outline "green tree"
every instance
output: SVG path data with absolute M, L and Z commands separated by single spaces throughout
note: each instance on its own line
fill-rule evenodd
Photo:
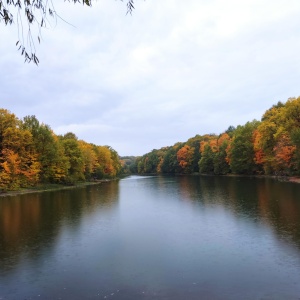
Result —
M 157 154 L 157 150 L 153 149 L 155 150 L 153 150 L 145 156 L 144 163 L 144 173 L 152 174 L 157 172 L 157 168 L 160 160 Z
M 137 165 L 136 160 L 137 162 L 137 157 L 133 156 L 123 156 L 125 157 L 121 157 L 120 159 L 122 166 L 121 174 L 136 174 L 138 173 L 137 169 Z
M 200 143 L 203 139 L 203 137 L 199 135 L 197 135 L 194 137 L 189 139 L 186 143 L 188 145 L 195 149 L 194 150 L 193 156 L 191 164 L 191 172 L 199 172 L 199 165 L 198 163 L 201 158 L 200 145 Z
M 233 126 L 231 124 L 225 132 L 232 138 L 234 134 L 234 132 L 236 128 Z
M 251 122 L 248 122 L 243 126 L 240 125 L 236 128 L 232 143 L 231 142 L 230 157 L 230 167 L 233 173 L 242 174 L 253 174 L 256 170 L 256 166 L 254 160 L 255 154 L 254 149 L 253 138 L 253 134 L 259 123 L 259 122 L 255 120 Z
M 215 153 L 213 159 L 214 173 L 218 175 L 222 175 L 226 174 L 230 172 L 230 168 L 229 164 L 227 160 L 227 149 L 229 142 L 225 140 L 220 146 L 219 149 L 219 151 Z
M 144 172 L 144 161 L 145 157 L 143 155 L 142 157 L 138 157 L 136 161 L 137 169 L 137 173 L 139 174 L 143 174 Z
M 178 173 L 179 171 L 179 164 L 177 158 L 177 152 L 178 150 L 181 146 L 181 144 L 178 144 L 167 148 L 165 152 L 165 153 L 161 167 L 162 174 L 163 173 L 167 173 L 171 174 Z
M 68 169 L 68 173 L 65 179 L 66 183 L 70 184 L 74 184 L 75 182 L 80 181 L 85 179 L 84 174 L 84 165 L 83 156 L 80 148 L 78 140 L 75 134 L 69 132 L 63 136 L 60 137 L 60 140 L 64 149 L 64 154 L 67 159 L 69 168 Z
M 204 173 L 206 174 L 213 173 L 214 169 L 214 154 L 209 144 L 206 144 L 202 153 L 202 156 L 199 162 L 199 169 L 200 173 Z

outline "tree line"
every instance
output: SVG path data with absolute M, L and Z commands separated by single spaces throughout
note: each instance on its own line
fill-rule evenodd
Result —
M 153 150 L 140 157 L 129 156 L 120 158 L 117 152 L 109 146 L 98 146 L 78 139 L 75 134 L 70 132 L 63 135 L 56 135 L 48 125 L 39 122 L 35 116 L 27 116 L 20 120 L 12 113 L 4 109 L 0 109 L 0 190 L 13 190 L 30 187 L 42 183 L 50 183 L 73 184 L 79 181 L 88 181 L 106 178 L 114 178 L 121 174 L 155 174 L 159 173 L 174 174 L 187 174 L 196 173 L 222 175 L 230 173 L 236 174 L 259 175 L 272 175 L 285 176 L 300 175 L 300 97 L 296 98 L 289 98 L 285 103 L 279 102 L 266 111 L 260 121 L 255 120 L 236 127 L 231 126 L 219 135 L 215 134 L 196 135 L 185 142 Z
M 63 135 L 56 135 L 48 125 L 39 122 L 35 116 L 26 116 L 21 120 L 8 110 L 0 109 L 0 190 L 16 190 L 22 188 L 27 188 L 42 183 L 50 183 L 73 184 L 79 181 L 87 181 L 108 178 L 113 178 L 120 174 L 122 168 L 118 154 L 115 150 L 108 146 L 98 146 L 78 139 L 74 133 L 70 132 Z
M 140 174 L 159 173 L 177 173 L 188 174 L 196 172 L 207 174 L 224 175 L 230 173 L 236 174 L 259 175 L 274 175 L 283 176 L 300 175 L 300 97 L 297 98 L 289 98 L 285 103 L 279 102 L 266 111 L 260 121 L 254 120 L 245 124 L 236 127 L 231 126 L 219 135 L 213 134 L 197 135 L 183 143 L 177 143 L 172 146 L 164 147 L 159 150 L 155 149 L 148 153 L 131 161 L 126 170 Z

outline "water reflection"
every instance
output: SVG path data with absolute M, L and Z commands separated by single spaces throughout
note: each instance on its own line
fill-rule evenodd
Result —
M 34 194 L 25 194 L 12 197 L 9 196 L 0 198 L 0 260 L 2 263 L 0 269 L 6 269 L 13 268 L 21 258 L 28 257 L 37 258 L 44 248 L 51 252 L 51 246 L 55 246 L 57 239 L 63 226 L 69 225 L 72 231 L 76 231 L 80 227 L 83 217 L 90 216 L 98 211 L 97 209 L 105 210 L 114 208 L 118 202 L 118 182 L 108 182 L 102 184 L 73 189 L 38 193 Z
M 173 299 L 297 299 L 300 292 L 300 283 L 299 202 L 299 185 L 254 178 L 177 176 L 133 177 L 124 180 L 73 190 L 26 195 L 8 198 L 0 198 L 0 299 Z
M 219 205 L 228 209 L 237 217 L 245 217 L 250 219 L 255 222 L 261 222 L 268 225 L 272 228 L 279 238 L 289 239 L 293 243 L 300 249 L 300 185 L 294 183 L 284 182 L 280 182 L 274 179 L 266 178 L 232 177 L 225 177 L 203 176 L 199 177 L 181 176 L 177 178 L 180 185 L 180 190 L 181 198 L 186 201 L 188 200 L 197 203 L 201 203 L 206 206 Z

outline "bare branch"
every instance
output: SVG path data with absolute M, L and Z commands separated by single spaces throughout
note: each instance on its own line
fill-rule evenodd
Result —
M 16 45 L 21 54 L 25 58 L 25 62 L 32 62 L 38 65 L 39 61 L 36 55 L 36 51 L 34 41 L 32 34 L 31 27 L 35 24 L 38 29 L 37 39 L 40 44 L 41 28 L 46 27 L 48 21 L 48 16 L 52 17 L 56 19 L 58 18 L 70 25 L 73 26 L 56 13 L 52 0 L 24 0 L 24 3 L 19 0 L 0 0 L 0 24 L 2 21 L 6 25 L 12 25 L 14 22 L 14 16 L 16 16 L 18 32 L 18 40 Z M 27 39 L 26 46 L 24 42 L 23 25 L 21 12 L 23 12 L 27 25 Z M 80 3 L 87 6 L 92 6 L 92 0 L 64 0 L 75 4 Z M 127 13 L 131 14 L 135 8 L 134 5 L 134 0 L 127 0 Z M 29 47 L 30 51 L 28 53 L 26 47 Z

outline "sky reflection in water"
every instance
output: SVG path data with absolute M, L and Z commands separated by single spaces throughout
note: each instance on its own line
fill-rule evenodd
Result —
M 120 181 L 77 189 L 0 198 L 0 299 L 104 299 L 194 299 L 298 299 L 300 292 L 300 185 L 265 179 L 179 176 L 175 177 L 148 177 L 134 176 Z

